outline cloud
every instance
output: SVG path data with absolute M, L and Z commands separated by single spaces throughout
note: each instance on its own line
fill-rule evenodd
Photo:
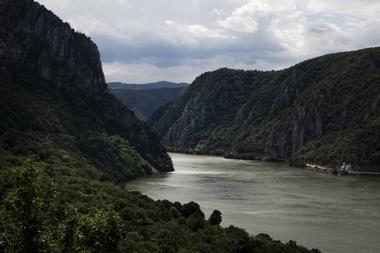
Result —
M 201 66 L 198 66 L 194 64 L 179 65 L 162 68 L 156 65 L 147 63 L 133 63 L 129 64 L 118 62 L 114 62 L 110 63 L 104 63 L 103 67 L 105 74 L 108 78 L 108 81 L 114 81 L 127 80 L 131 83 L 141 83 L 141 77 L 144 76 L 143 82 L 154 82 L 164 80 L 170 80 L 174 82 L 182 82 L 185 80 L 189 80 L 193 79 L 195 73 L 200 73 L 203 71 Z
M 258 29 L 258 23 L 257 19 L 272 12 L 272 7 L 268 2 L 264 1 L 257 0 L 255 1 L 249 1 L 245 4 L 233 12 L 232 15 L 223 20 L 218 20 L 218 23 L 221 27 L 232 31 L 250 33 L 255 33 Z
M 115 0 L 111 1 L 97 0 L 39 0 L 76 29 L 92 37 L 99 47 L 107 80 L 133 82 L 142 82 L 159 80 L 190 81 L 203 72 L 222 67 L 230 67 L 250 69 L 276 69 L 286 67 L 305 59 L 327 53 L 380 45 L 380 15 L 380 2 L 376 0 L 337 0 L 189 0 Z

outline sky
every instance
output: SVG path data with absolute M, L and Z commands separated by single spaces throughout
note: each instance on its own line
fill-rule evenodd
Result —
M 180 82 L 191 82 L 201 73 L 224 67 L 244 69 L 272 70 L 283 69 L 304 60 L 332 52 L 346 51 L 375 46 L 380 46 L 380 0 L 36 0 L 55 13 L 75 29 L 91 37 L 99 47 L 104 71 L 107 81 L 118 81 L 132 83 L 141 83 L 165 80 Z

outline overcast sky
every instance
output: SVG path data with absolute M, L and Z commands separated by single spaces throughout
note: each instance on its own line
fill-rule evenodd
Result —
M 223 67 L 267 70 L 284 68 L 306 59 L 331 52 L 344 51 L 380 45 L 380 0 L 38 0 L 77 30 L 91 37 L 99 46 L 105 74 L 108 81 L 120 81 L 132 83 L 139 83 L 162 80 L 190 82 L 201 73 Z

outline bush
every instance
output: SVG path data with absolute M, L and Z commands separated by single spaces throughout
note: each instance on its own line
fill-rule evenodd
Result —
M 197 213 L 201 216 L 204 217 L 204 215 L 200 208 L 199 204 L 196 203 L 192 201 L 188 203 L 183 205 L 181 209 L 181 213 L 183 217 L 188 218 L 192 215 L 196 213 Z
M 208 220 L 209 221 L 211 225 L 220 225 L 220 224 L 222 221 L 222 215 L 220 211 L 218 210 L 214 210 L 212 214 L 210 216 Z

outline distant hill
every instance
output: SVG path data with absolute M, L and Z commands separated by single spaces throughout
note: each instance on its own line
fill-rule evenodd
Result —
M 176 83 L 165 81 L 159 81 L 159 82 L 140 84 L 130 84 L 118 82 L 112 82 L 108 83 L 109 88 L 112 90 L 121 89 L 140 90 L 150 89 L 169 88 L 186 88 L 190 85 L 186 83 Z
M 137 116 L 141 119 L 146 120 L 159 108 L 167 103 L 184 94 L 189 84 L 184 83 L 156 82 L 158 83 L 138 84 L 134 84 L 112 83 L 108 84 L 111 92 L 118 98 L 126 105 L 135 112 Z
M 206 73 L 197 78 L 184 95 L 157 111 L 148 121 L 164 136 L 165 144 L 173 150 L 206 154 L 217 154 L 235 158 L 289 160 L 294 164 L 301 165 L 306 162 L 312 162 L 334 166 L 346 162 L 354 163 L 356 169 L 365 168 L 374 168 L 380 171 L 380 47 L 351 52 L 332 54 L 312 59 L 280 71 L 250 71 L 223 69 Z

